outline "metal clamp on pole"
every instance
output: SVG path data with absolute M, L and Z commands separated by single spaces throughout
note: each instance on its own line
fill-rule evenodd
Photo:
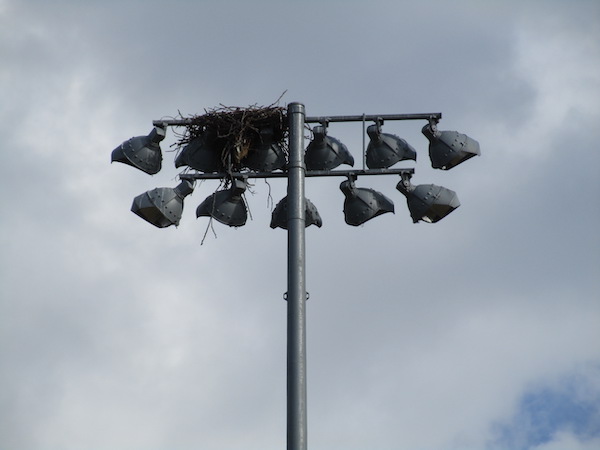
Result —
M 286 291 L 283 295 L 283 299 L 286 301 L 288 301 L 288 294 Z M 310 294 L 308 291 L 304 294 L 306 294 L 306 300 L 307 302 L 310 298 Z

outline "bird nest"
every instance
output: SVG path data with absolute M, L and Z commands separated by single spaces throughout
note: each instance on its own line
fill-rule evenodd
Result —
M 272 105 L 268 106 L 230 107 L 221 105 L 219 107 L 205 111 L 205 114 L 186 117 L 187 121 L 184 132 L 179 134 L 179 140 L 174 144 L 180 152 L 193 140 L 201 137 L 207 140 L 211 151 L 217 152 L 225 172 L 239 171 L 244 169 L 244 159 L 262 144 L 263 136 L 260 131 L 269 128 L 273 131 L 272 139 L 282 147 L 287 154 L 286 136 L 287 132 L 286 109 L 282 107 Z

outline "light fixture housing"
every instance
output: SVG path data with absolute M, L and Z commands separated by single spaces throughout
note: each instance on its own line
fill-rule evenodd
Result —
M 288 197 L 286 196 L 278 203 L 272 213 L 272 219 L 270 225 L 270 227 L 274 229 L 278 227 L 287 230 L 288 228 L 288 211 L 287 207 L 288 201 Z M 305 228 L 311 225 L 315 225 L 320 228 L 322 225 L 322 219 L 315 205 L 310 200 L 305 198 Z
M 232 227 L 239 227 L 245 225 L 247 218 L 247 206 L 245 201 L 243 195 L 247 187 L 247 181 L 239 179 L 233 179 L 230 188 L 216 192 L 208 197 L 197 207 L 196 214 L 197 217 L 206 216 L 212 217 L 219 222 Z
M 201 135 L 193 139 L 185 146 L 177 156 L 175 160 L 175 167 L 187 166 L 196 170 L 207 173 L 214 173 L 223 171 L 223 165 L 220 154 L 219 148 L 217 144 L 217 138 L 210 132 L 204 131 Z
M 377 169 L 388 168 L 400 161 L 407 160 L 411 160 L 416 161 L 416 150 L 403 139 L 395 135 L 381 132 L 381 122 L 371 125 L 367 129 L 367 133 L 370 139 L 366 152 L 366 165 L 371 169 Z
M 356 226 L 362 225 L 369 220 L 382 214 L 390 212 L 394 213 L 394 205 L 391 200 L 381 193 L 369 188 L 357 188 L 352 177 L 340 183 L 340 190 L 345 194 L 344 209 L 345 222 L 349 225 Z
M 111 162 L 120 162 L 134 167 L 148 174 L 153 175 L 157 173 L 161 170 L 162 160 L 162 153 L 159 143 L 166 137 L 166 127 L 162 126 L 157 126 L 146 136 L 141 136 L 133 137 L 123 143 L 112 152 L 111 157 Z
M 173 188 L 163 187 L 154 189 L 146 192 L 136 197 L 133 202 L 131 209 L 134 213 L 153 225 L 159 228 L 164 228 L 173 225 L 178 226 L 181 218 L 184 202 L 184 198 L 193 192 L 194 186 L 192 181 L 185 179 L 177 187 Z
M 321 125 L 313 127 L 313 139 L 307 147 L 305 154 L 305 162 L 307 170 L 330 170 L 335 168 L 342 164 L 354 165 L 354 159 L 344 144 L 337 139 L 327 135 L 327 128 Z
M 418 185 L 416 186 L 410 183 L 410 176 L 403 175 L 401 180 L 396 187 L 406 197 L 409 210 L 414 223 L 421 221 L 429 223 L 434 223 L 439 221 L 460 206 L 457 194 L 453 191 L 444 187 L 431 184 Z
M 435 122 L 430 120 L 430 123 L 423 128 L 422 132 L 430 142 L 429 147 L 429 154 L 432 166 L 437 169 L 448 170 L 475 156 L 480 155 L 480 147 L 477 141 L 464 134 L 454 131 L 439 131 Z
M 285 152 L 279 143 L 275 138 L 275 133 L 272 127 L 266 127 L 259 130 L 259 143 L 256 147 L 251 149 L 244 161 L 245 166 L 252 170 L 264 172 L 271 172 L 280 169 L 285 169 L 287 162 Z

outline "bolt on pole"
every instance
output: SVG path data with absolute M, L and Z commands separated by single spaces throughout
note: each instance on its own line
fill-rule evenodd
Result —
M 305 198 L 304 187 L 305 175 L 304 152 L 304 136 L 305 112 L 304 105 L 300 103 L 290 103 L 288 107 L 289 133 L 288 199 L 288 277 L 287 296 L 288 318 L 287 341 L 287 450 L 307 450 L 307 405 L 306 370 L 306 320 L 305 245 Z

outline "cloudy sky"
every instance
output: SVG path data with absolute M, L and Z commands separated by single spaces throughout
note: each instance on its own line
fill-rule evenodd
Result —
M 355 228 L 344 224 L 339 178 L 307 179 L 306 195 L 318 208 L 325 225 L 307 228 L 308 352 L 308 439 L 310 449 L 526 450 L 588 450 L 600 448 L 600 115 L 600 3 L 594 0 L 451 1 L 270 1 L 0 0 L 0 180 L 4 202 L 0 233 L 0 448 L 8 450 L 95 450 L 282 449 L 285 445 L 286 232 L 269 228 L 272 205 L 285 195 L 285 180 L 257 181 L 247 199 L 253 219 L 237 230 L 217 223 L 206 235 L 208 219 L 195 219 L 195 206 L 217 188 L 215 182 L 200 183 L 188 201 L 179 228 L 156 229 L 130 212 L 132 198 L 148 189 L 178 184 L 171 145 L 177 140 L 171 128 L 164 143 L 164 169 L 154 177 L 110 160 L 110 152 L 128 137 L 148 134 L 156 118 L 195 114 L 217 106 L 267 105 L 304 102 L 308 115 L 375 114 L 443 112 L 439 128 L 465 132 L 480 142 L 483 154 L 448 172 L 431 169 L 421 122 L 385 122 L 384 131 L 402 136 L 417 149 L 414 184 L 435 183 L 457 191 L 462 206 L 438 224 L 412 223 L 395 177 L 360 177 L 356 185 L 378 189 L 394 201 L 397 210 Z M 343 140 L 360 162 L 362 127 L 356 124 L 331 124 L 329 134 Z

